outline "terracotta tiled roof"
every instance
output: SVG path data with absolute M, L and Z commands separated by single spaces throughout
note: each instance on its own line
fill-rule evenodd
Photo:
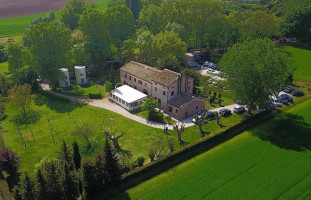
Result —
M 157 74 L 159 75 L 157 76 L 152 79 L 153 81 L 158 83 L 167 87 L 170 87 L 181 75 L 178 73 L 174 72 L 170 70 L 164 69 L 161 73 Z
M 184 94 L 180 94 L 175 97 L 168 102 L 168 104 L 174 107 L 179 108 L 195 99 L 199 99 L 204 101 L 204 99 L 199 97 L 188 94 L 182 93 Z
M 126 64 L 122 67 L 119 69 L 122 71 L 132 75 L 136 77 L 146 81 L 151 82 L 153 78 L 158 76 L 162 71 L 144 64 L 143 64 L 136 62 L 132 61 Z

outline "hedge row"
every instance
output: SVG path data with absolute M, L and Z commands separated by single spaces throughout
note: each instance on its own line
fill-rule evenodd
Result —
M 102 95 L 99 93 L 95 94 L 93 93 L 89 93 L 89 95 L 88 95 L 90 99 L 102 99 Z
M 46 91 L 41 88 L 39 88 L 37 92 L 42 95 L 47 97 L 52 98 L 59 101 L 63 101 L 70 102 L 70 99 L 64 96 L 57 94 L 56 94 L 52 92 Z
M 171 154 L 166 156 L 159 160 L 150 163 L 144 166 L 135 169 L 124 175 L 116 188 L 111 188 L 108 190 L 104 191 L 100 198 L 106 197 L 110 197 L 116 195 L 125 190 L 133 187 L 139 184 L 172 168 L 194 157 L 215 147 L 242 133 L 243 132 L 248 129 L 256 126 L 273 118 L 273 113 L 272 115 L 270 111 L 267 111 L 257 114 L 226 130 L 214 136 L 207 138 L 203 138 L 189 145 L 182 149 L 176 151 Z

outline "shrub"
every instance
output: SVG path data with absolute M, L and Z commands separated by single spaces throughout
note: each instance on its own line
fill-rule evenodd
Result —
M 108 93 L 109 92 L 113 89 L 113 86 L 111 82 L 107 81 L 106 80 L 104 87 L 105 85 L 105 89 Z
M 89 93 L 89 98 L 94 99 L 102 99 L 102 95 L 99 93 L 97 94 Z
M 163 117 L 163 115 L 162 114 L 158 112 L 152 112 L 154 111 L 148 113 L 148 119 L 151 121 L 162 123 L 164 122 Z
M 148 155 L 151 161 L 154 161 L 155 153 L 153 150 L 150 150 L 149 153 L 149 155 Z
M 166 116 L 166 121 L 167 123 L 171 123 L 172 119 L 171 116 Z
M 138 166 L 143 166 L 145 159 L 143 156 L 139 156 L 137 159 Z

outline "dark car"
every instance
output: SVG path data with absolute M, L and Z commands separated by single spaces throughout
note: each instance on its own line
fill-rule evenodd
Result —
M 285 88 L 284 92 L 288 93 L 292 93 L 294 90 L 294 88 L 288 87 L 286 88 Z
M 304 94 L 304 92 L 300 90 L 294 90 L 291 94 L 294 96 L 303 96 Z
M 283 98 L 279 98 L 279 99 L 284 105 L 288 105 L 289 103 L 289 101 L 287 99 Z
M 225 117 L 227 117 L 231 115 L 231 110 L 225 108 L 221 108 L 223 109 L 219 110 L 219 114 Z
M 279 94 L 279 99 L 285 99 L 289 102 L 293 102 L 293 98 L 291 97 L 287 94 L 281 94 L 280 96 Z
M 212 120 L 216 119 L 216 116 L 214 112 L 209 111 L 205 114 L 207 114 L 207 118 L 208 120 Z

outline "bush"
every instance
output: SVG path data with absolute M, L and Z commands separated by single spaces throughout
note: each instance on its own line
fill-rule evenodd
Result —
M 145 159 L 143 156 L 139 156 L 137 159 L 138 166 L 143 166 Z
M 148 155 L 151 161 L 154 161 L 155 153 L 153 150 L 150 150 L 149 153 L 149 155 Z
M 171 122 L 172 120 L 171 116 L 166 116 L 166 122 L 169 123 L 173 123 Z
M 107 81 L 106 80 L 104 87 L 105 85 L 105 89 L 108 93 L 109 92 L 113 89 L 113 84 L 111 82 Z
M 97 94 L 89 93 L 89 98 L 94 99 L 102 99 L 102 95 L 99 93 Z
M 162 123 L 164 122 L 163 117 L 163 115 L 161 113 L 152 111 L 153 112 L 149 112 L 148 115 L 148 119 L 151 121 Z

